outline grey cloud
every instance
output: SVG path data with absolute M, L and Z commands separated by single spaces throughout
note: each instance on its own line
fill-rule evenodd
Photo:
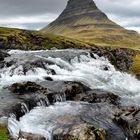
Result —
M 56 18 L 66 6 L 67 0 L 0 0 L 0 26 L 11 26 L 24 27 L 28 29 L 36 29 L 40 28 L 44 26 Z M 138 0 L 94 0 L 97 6 L 111 18 L 111 20 L 112 20 L 125 27 L 133 28 L 133 26 L 136 31 L 138 27 L 139 29 L 140 27 L 140 1 Z M 32 17 L 33 17 L 33 21 L 29 20 L 28 22 L 27 20 L 31 18 Z M 13 21 L 15 18 L 15 22 Z M 17 23 L 17 19 L 19 20 Z M 11 22 L 11 24 L 8 23 Z
M 122 17 L 140 17 L 140 1 L 138 0 L 95 0 L 97 4 L 97 6 L 98 4 L 100 8 L 107 13 L 112 13 L 110 14 L 118 15 Z
M 12 15 L 16 16 L 21 15 L 19 16 L 35 15 L 47 13 L 60 13 L 64 8 L 66 4 L 66 0 L 0 0 L 0 16 L 14 16 Z

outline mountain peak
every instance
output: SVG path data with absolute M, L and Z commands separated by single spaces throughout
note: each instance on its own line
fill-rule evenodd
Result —
M 67 8 L 75 8 L 79 7 L 83 8 L 87 7 L 85 8 L 89 7 L 92 7 L 97 8 L 93 0 L 69 0 L 67 4 Z
M 85 40 L 86 41 L 91 42 L 97 45 L 110 46 L 119 46 L 123 45 L 123 47 L 132 46 L 130 47 L 136 46 L 135 43 L 136 41 L 132 41 L 133 39 L 138 40 L 137 42 L 140 42 L 140 38 L 138 34 L 135 32 L 129 31 L 120 26 L 109 19 L 105 13 L 103 12 L 98 8 L 93 0 L 68 0 L 67 6 L 66 7 L 56 20 L 54 21 L 44 28 L 41 30 L 46 32 L 55 34 L 69 37 L 74 38 L 81 40 Z
M 62 25 L 72 25 L 73 27 L 73 23 L 75 25 L 79 19 L 80 20 L 86 18 L 88 18 L 96 20 L 108 20 L 107 16 L 101 11 L 99 10 L 93 0 L 69 0 L 66 7 L 57 19 L 48 26 L 51 27 L 49 26 Z M 89 24 L 91 24 L 90 22 Z

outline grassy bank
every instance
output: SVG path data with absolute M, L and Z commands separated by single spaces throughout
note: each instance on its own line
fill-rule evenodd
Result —
M 0 125 L 0 140 L 10 140 L 9 133 L 6 127 Z

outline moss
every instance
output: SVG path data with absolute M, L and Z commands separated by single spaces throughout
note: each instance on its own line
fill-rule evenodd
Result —
M 135 75 L 140 76 L 140 53 L 138 54 L 136 54 L 133 58 L 133 60 L 132 71 Z
M 96 139 L 99 140 L 106 140 L 104 132 L 100 129 L 95 129 L 94 132 L 96 136 Z
M 0 126 L 0 140 L 10 140 L 9 134 L 7 128 L 2 126 Z
M 59 49 L 66 48 L 82 48 L 88 46 L 90 46 L 86 43 L 75 39 L 71 39 L 66 37 L 55 35 L 49 33 L 45 33 L 37 31 L 31 31 L 15 29 L 7 28 L 0 28 L 0 42 L 2 43 L 1 47 L 3 48 L 1 49 L 22 49 L 27 50 L 46 49 L 50 49 L 54 47 Z
M 64 140 L 80 140 L 80 139 L 74 136 L 68 136 L 64 137 Z

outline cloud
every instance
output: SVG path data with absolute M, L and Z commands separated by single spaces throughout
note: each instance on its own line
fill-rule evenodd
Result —
M 52 21 L 62 12 L 66 5 L 67 1 L 68 0 L 0 0 L 0 26 L 13 27 L 17 27 L 31 29 L 39 29 L 43 27 Z M 94 0 L 96 4 L 99 8 L 100 9 L 107 14 L 110 19 L 125 27 L 129 29 L 133 29 L 139 31 L 140 31 L 140 7 L 140 1 L 138 0 Z

